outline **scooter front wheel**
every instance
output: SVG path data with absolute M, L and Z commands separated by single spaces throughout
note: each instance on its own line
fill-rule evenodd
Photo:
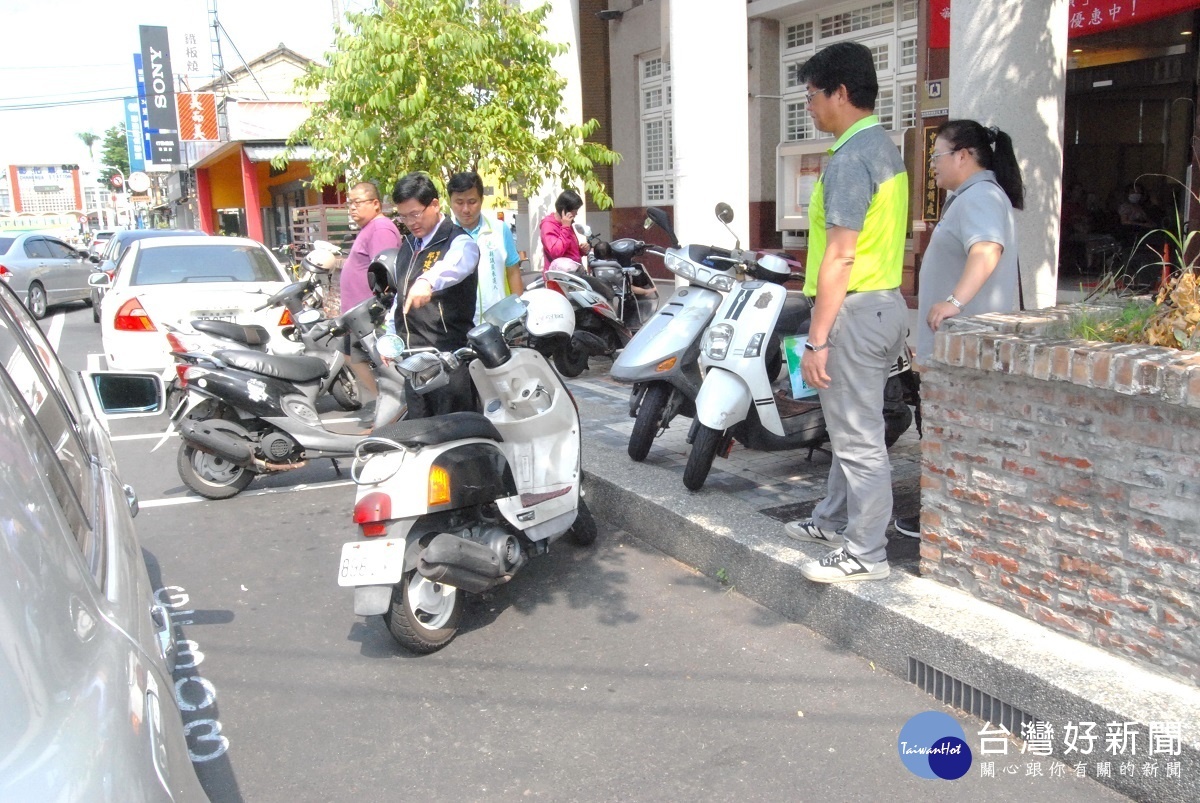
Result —
M 568 378 L 577 377 L 588 368 L 589 356 L 587 352 L 571 343 L 567 343 L 552 356 L 554 365 L 561 375 Z
M 694 436 L 691 448 L 684 471 L 683 480 L 685 487 L 692 491 L 697 491 L 703 486 L 710 471 L 718 449 L 723 439 L 724 433 L 696 422 L 697 430 Z
M 455 637 L 463 609 L 463 592 L 456 587 L 432 581 L 413 570 L 406 573 L 394 591 L 390 608 L 384 617 L 390 633 L 401 646 L 415 653 L 426 654 L 434 652 L 445 646 Z
M 639 462 L 645 459 L 654 440 L 662 426 L 662 415 L 671 394 L 670 386 L 660 382 L 654 382 L 647 387 L 642 398 L 628 445 L 627 451 L 632 460 Z
M 357 411 L 363 407 L 357 379 L 348 365 L 344 366 L 330 388 L 330 392 L 340 408 L 346 411 Z
M 177 458 L 177 469 L 183 483 L 192 491 L 203 497 L 216 500 L 230 498 L 237 495 L 251 483 L 255 475 L 253 471 L 197 449 L 189 443 L 182 443 Z
M 590 510 L 584 500 L 580 498 L 578 504 L 576 521 L 568 532 L 569 537 L 577 546 L 587 546 L 593 543 L 598 535 L 598 526 Z

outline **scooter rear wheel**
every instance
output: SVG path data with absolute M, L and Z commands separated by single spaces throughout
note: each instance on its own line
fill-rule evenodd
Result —
M 181 479 L 188 488 L 202 497 L 216 500 L 230 498 L 237 495 L 249 485 L 255 476 L 254 472 L 216 456 L 201 451 L 185 442 L 180 448 L 177 459 L 177 469 Z
M 703 486 L 710 471 L 719 446 L 722 442 L 724 433 L 706 426 L 697 422 L 697 430 L 694 436 L 691 448 L 684 471 L 683 479 L 685 487 L 692 491 L 697 491 Z
M 580 498 L 578 504 L 576 521 L 568 532 L 569 537 L 577 546 L 587 546 L 593 543 L 598 535 L 598 526 L 584 500 Z
M 463 592 L 456 587 L 434 582 L 412 570 L 405 574 L 393 593 L 390 609 L 384 616 L 384 621 L 394 639 L 403 647 L 415 653 L 426 654 L 434 652 L 445 646 L 455 637 L 464 606 Z
M 650 448 L 662 425 L 662 415 L 671 394 L 670 386 L 660 382 L 654 382 L 647 387 L 642 397 L 628 445 L 627 451 L 632 460 L 640 462 L 646 458 Z

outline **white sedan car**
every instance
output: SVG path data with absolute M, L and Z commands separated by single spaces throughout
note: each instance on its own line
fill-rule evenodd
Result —
M 222 320 L 246 325 L 257 324 L 269 330 L 271 345 L 287 342 L 280 331 L 292 321 L 283 308 L 258 309 L 273 294 L 289 284 L 284 271 L 267 248 L 252 239 L 196 236 L 140 240 L 132 243 L 121 258 L 100 305 L 103 349 L 110 368 L 163 370 L 173 364 L 164 324 L 190 332 L 190 322 L 195 319 Z

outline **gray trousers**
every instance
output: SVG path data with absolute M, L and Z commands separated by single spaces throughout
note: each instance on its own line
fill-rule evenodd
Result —
M 826 494 L 813 511 L 814 522 L 825 530 L 845 527 L 846 551 L 864 561 L 879 562 L 886 559 L 886 531 L 892 512 L 891 468 L 885 444 L 883 415 L 884 389 L 890 369 L 901 352 L 906 335 L 907 308 L 899 290 L 856 293 L 847 296 L 832 326 L 827 371 L 831 379 L 830 387 L 819 392 L 833 454 Z

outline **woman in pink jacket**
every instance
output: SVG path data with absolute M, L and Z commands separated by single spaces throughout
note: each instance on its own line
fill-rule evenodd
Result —
M 563 264 L 552 266 L 557 270 L 579 270 L 583 257 L 590 249 L 586 242 L 581 244 L 573 228 L 575 218 L 582 205 L 582 200 L 578 194 L 569 189 L 563 191 L 555 201 L 555 214 L 548 215 L 540 222 L 540 235 L 544 256 L 544 263 L 548 266 L 557 259 L 567 259 L 574 263 L 574 267 L 568 267 Z

